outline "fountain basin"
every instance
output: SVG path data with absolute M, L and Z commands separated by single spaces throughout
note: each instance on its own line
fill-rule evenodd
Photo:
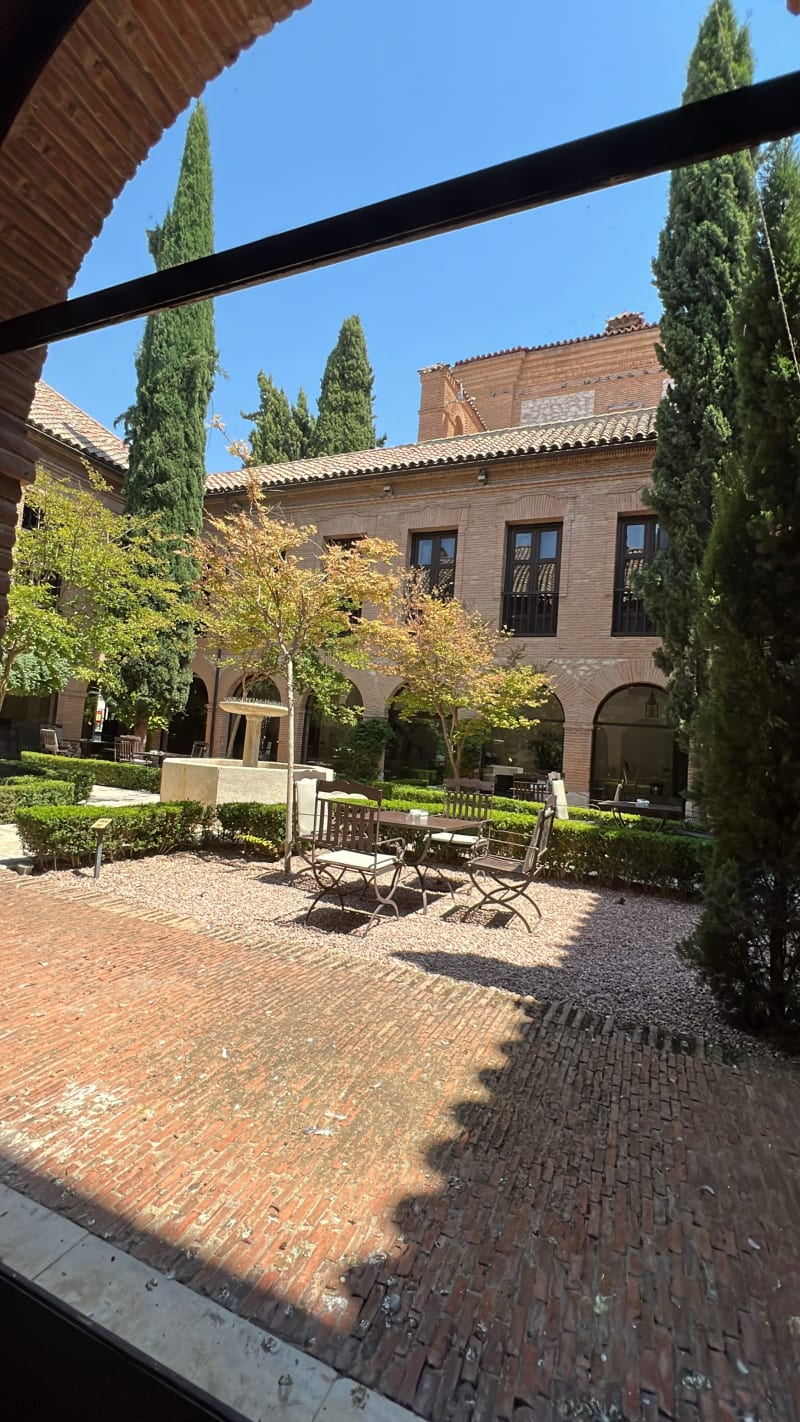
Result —
M 248 802 L 285 804 L 287 767 L 285 763 L 261 761 L 254 766 L 246 766 L 239 760 L 220 758 L 183 758 L 166 756 L 162 764 L 160 795 L 161 801 L 193 800 L 211 808 L 219 804 Z M 310 776 L 325 780 L 334 779 L 334 771 L 329 767 L 295 764 L 294 779 Z

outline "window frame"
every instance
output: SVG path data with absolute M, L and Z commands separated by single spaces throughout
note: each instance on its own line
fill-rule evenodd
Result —
M 619 515 L 616 534 L 611 635 L 617 637 L 658 637 L 655 629 L 646 612 L 643 599 L 632 594 L 626 577 L 629 564 L 637 563 L 639 568 L 650 566 L 657 553 L 668 545 L 658 515 L 643 511 Z M 645 526 L 642 555 L 631 556 L 628 551 L 627 531 L 630 526 L 640 524 Z
M 448 599 L 455 597 L 455 584 L 458 553 L 458 529 L 422 530 L 411 533 L 410 567 L 416 570 L 424 570 L 428 571 L 427 594 L 436 590 L 440 597 Z M 452 562 L 452 579 L 450 587 L 443 590 L 440 585 L 439 580 L 441 573 L 441 543 L 444 538 L 451 538 L 455 541 Z M 418 548 L 421 540 L 431 540 L 433 545 L 430 565 L 418 562 Z
M 511 631 L 514 636 L 529 637 L 556 637 L 558 630 L 558 615 L 560 596 L 560 576 L 563 540 L 563 521 L 509 524 L 506 529 L 506 550 L 501 609 L 501 625 Z M 521 592 L 514 588 L 514 572 L 519 560 L 516 556 L 516 538 L 523 533 L 531 533 L 531 554 L 528 566 L 528 591 Z M 545 614 L 536 614 L 535 603 L 547 596 L 538 586 L 541 566 L 552 564 L 554 572 L 550 606 Z M 544 533 L 556 533 L 556 550 L 553 558 L 541 558 L 541 540 Z M 531 606 L 517 617 L 512 610 L 512 599 L 526 598 Z

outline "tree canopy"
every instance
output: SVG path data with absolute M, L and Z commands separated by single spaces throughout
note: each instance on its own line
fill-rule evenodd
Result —
M 373 410 L 374 374 L 368 358 L 365 335 L 359 315 L 351 315 L 342 324 L 337 342 L 328 358 L 322 379 L 316 425 L 312 434 L 310 451 L 312 455 L 335 454 L 375 447 L 377 442 Z
M 653 268 L 663 307 L 659 360 L 671 379 L 656 417 L 657 443 L 649 501 L 669 542 L 638 577 L 645 604 L 662 642 L 655 659 L 668 675 L 669 704 L 675 723 L 688 731 L 705 683 L 707 660 L 702 618 L 701 567 L 712 524 L 714 479 L 736 427 L 735 310 L 743 279 L 754 210 L 754 189 L 750 155 L 742 152 L 676 171 L 671 175 L 668 213 Z M 750 83 L 754 73 L 747 26 L 739 26 L 730 0 L 712 0 L 690 59 L 683 103 L 689 103 Z
M 705 564 L 706 634 L 710 648 L 709 687 L 696 724 L 706 807 L 715 831 L 715 854 L 707 885 L 702 921 L 686 949 L 729 1007 L 754 1024 L 800 1022 L 800 676 L 800 186 L 800 168 L 791 142 L 777 146 L 767 165 L 762 194 L 764 219 L 756 230 L 738 322 L 737 367 L 740 396 L 738 449 L 722 465 L 718 488 L 718 509 Z
M 89 682 L 101 680 L 107 696 L 120 697 L 131 658 L 149 653 L 179 628 L 183 613 L 175 583 L 159 578 L 167 553 L 158 527 L 150 520 L 118 515 L 103 499 L 109 491 L 103 481 L 89 473 L 91 488 L 85 489 L 57 480 L 41 469 L 25 495 L 26 516 L 18 532 L 11 581 L 7 627 L 0 653 L 0 709 L 8 694 L 44 694 L 61 690 L 72 676 Z
M 128 513 L 156 515 L 164 532 L 174 536 L 165 573 L 188 591 L 197 573 L 186 542 L 201 532 L 205 483 L 206 418 L 217 363 L 212 302 L 200 302 L 148 316 L 136 363 L 137 386 L 135 403 L 123 417 L 130 452 L 125 494 Z M 203 105 L 198 103 L 190 116 L 176 192 L 162 224 L 147 235 L 157 271 L 212 253 L 214 245 L 211 161 L 207 117 Z M 164 642 L 153 655 L 130 662 L 129 696 L 140 703 L 140 717 L 145 723 L 148 711 L 168 716 L 184 706 L 190 683 L 194 640 L 188 620 L 184 635 Z
M 441 729 L 453 777 L 462 777 L 465 755 L 476 754 L 493 729 L 528 727 L 538 724 L 522 708 L 535 708 L 545 702 L 552 689 L 545 675 L 523 662 L 510 634 L 496 631 L 478 613 L 468 610 L 460 601 L 426 592 L 424 584 L 412 575 L 401 582 L 401 596 L 396 595 L 390 612 L 375 620 L 363 620 L 356 634 L 373 667 L 403 680 L 394 702 L 401 719 L 409 720 L 419 715 L 432 716 Z

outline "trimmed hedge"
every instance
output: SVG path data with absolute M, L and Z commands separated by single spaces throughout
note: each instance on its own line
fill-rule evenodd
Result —
M 73 804 L 75 799 L 75 784 L 71 781 L 61 781 L 38 775 L 7 777 L 0 780 L 0 822 L 11 821 L 14 817 L 16 810 L 35 805 L 64 805 Z
M 278 858 L 283 852 L 286 819 L 284 805 L 252 802 L 219 804 L 216 808 L 216 816 L 221 828 L 219 838 L 224 842 L 233 843 L 261 854 L 266 858 Z
M 109 818 L 111 822 L 104 834 L 104 857 L 108 859 L 164 853 L 195 842 L 195 832 L 206 827 L 210 818 L 209 812 L 197 802 L 182 802 L 116 807 L 82 806 L 75 805 L 59 807 L 41 806 L 17 810 L 15 819 L 25 850 L 33 856 L 41 867 L 76 866 L 93 860 L 98 836 L 90 827 L 99 818 Z
M 0 760 L 0 781 L 12 778 L 16 778 L 27 774 L 38 775 L 43 775 L 44 773 L 41 769 L 25 767 L 22 761 L 18 760 Z
M 597 812 L 603 819 L 555 821 L 543 878 L 553 880 L 569 880 L 610 887 L 628 887 L 655 893 L 676 894 L 692 898 L 700 893 L 712 850 L 712 840 L 672 833 L 655 832 L 651 827 L 644 834 L 638 827 L 622 828 L 605 812 Z M 519 802 L 507 802 L 516 806 L 512 812 L 493 808 L 489 815 L 493 850 L 503 851 L 504 844 L 519 854 L 519 841 L 529 838 L 535 825 L 537 808 L 533 803 L 522 812 Z M 384 801 L 385 808 L 404 810 L 418 807 L 420 802 L 404 793 L 403 797 Z M 441 806 L 429 795 L 427 805 L 433 813 Z
M 87 786 L 85 793 L 77 793 L 77 799 L 85 799 L 94 784 L 155 793 L 159 792 L 161 775 L 160 767 L 127 763 L 119 763 L 102 760 L 49 755 L 41 752 L 22 751 L 22 758 L 26 773 L 57 773 L 61 778 L 74 780 L 79 787 Z
M 426 805 L 429 809 L 435 804 L 442 806 L 445 790 L 441 787 L 430 787 L 398 782 L 384 782 L 378 787 L 383 789 L 385 798 L 407 801 L 417 807 Z M 600 825 L 609 824 L 618 826 L 612 812 L 589 807 L 569 805 L 570 820 L 591 822 Z M 543 803 L 516 800 L 512 797 L 492 796 L 492 810 L 513 813 L 537 814 Z M 626 813 L 621 816 L 627 825 L 647 832 L 655 832 L 658 822 L 655 818 Z

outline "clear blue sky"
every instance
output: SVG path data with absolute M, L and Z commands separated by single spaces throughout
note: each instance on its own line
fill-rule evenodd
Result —
M 206 89 L 214 168 L 217 249 L 242 242 L 672 107 L 680 101 L 687 62 L 707 0 L 572 0 L 559 5 L 532 0 L 312 0 L 312 4 L 258 42 Z M 293 397 L 302 383 L 314 405 L 325 361 L 346 315 L 360 313 L 375 374 L 377 427 L 394 445 L 417 437 L 418 367 L 517 345 L 531 345 L 601 330 L 605 319 L 625 308 L 659 316 L 650 265 L 666 209 L 667 178 L 656 178 L 219 299 L 214 306 L 221 367 L 212 403 L 233 438 L 248 433 L 239 412 L 257 404 L 256 374 L 263 367 Z M 183 114 L 154 150 L 122 194 L 82 268 L 73 295 L 151 271 L 144 230 L 161 221 L 175 186 L 187 121 Z M 135 398 L 134 359 L 141 321 L 53 346 L 44 372 L 48 382 L 107 425 Z M 784 0 L 755 0 L 749 15 L 759 80 L 787 72 L 800 63 L 800 20 L 789 16 Z M 220 433 L 209 434 L 208 470 L 237 467 Z

